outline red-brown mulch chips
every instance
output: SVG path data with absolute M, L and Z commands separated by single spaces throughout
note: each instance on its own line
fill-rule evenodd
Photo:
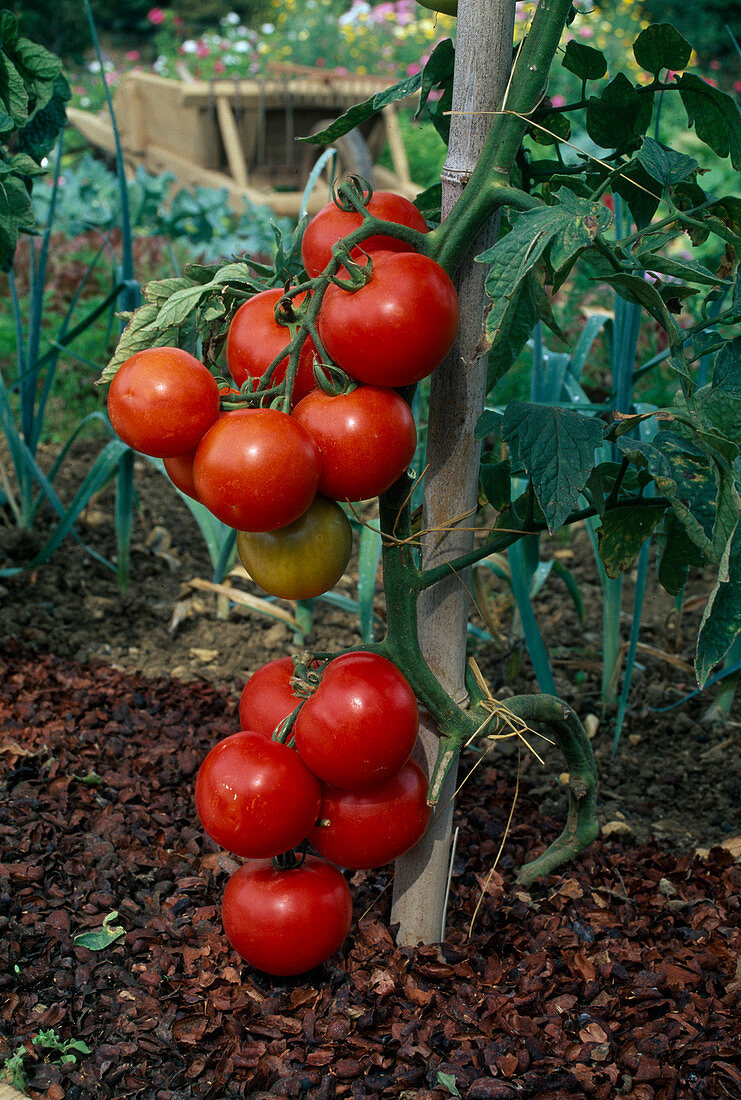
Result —
M 167 1100 L 280 1097 L 520 1098 L 631 1097 L 635 1100 L 741 1096 L 740 866 L 726 850 L 714 847 L 706 860 L 602 840 L 565 870 L 525 893 L 513 881 L 517 866 L 555 836 L 561 823 L 538 817 L 523 782 L 503 856 L 490 876 L 513 799 L 511 782 L 483 764 L 459 796 L 457 821 L 460 827 L 445 944 L 398 949 L 388 926 L 391 870 L 351 875 L 356 921 L 342 950 L 323 967 L 297 979 L 273 979 L 242 964 L 223 936 L 219 912 L 221 892 L 237 861 L 216 849 L 199 828 L 193 801 L 194 775 L 210 746 L 236 729 L 236 707 L 227 693 L 208 685 L 124 674 L 105 664 L 83 665 L 24 652 L 10 641 L 0 648 L 0 1059 L 23 1067 L 31 1097 Z M 100 929 L 114 910 L 109 926 L 124 932 L 99 952 L 73 943 L 78 934 Z M 69 1059 L 32 1039 L 52 1030 L 60 1042 L 86 1043 L 89 1055 L 68 1046 Z M 484 886 L 487 890 L 469 937 L 469 926 Z

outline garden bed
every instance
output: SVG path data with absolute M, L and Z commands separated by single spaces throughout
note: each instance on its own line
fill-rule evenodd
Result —
M 390 870 L 351 874 L 356 920 L 343 949 L 318 971 L 290 981 L 268 978 L 243 965 L 222 936 L 218 901 L 233 863 L 199 829 L 193 803 L 195 772 L 210 745 L 237 728 L 237 691 L 256 666 L 296 648 L 289 628 L 240 608 L 221 621 L 213 597 L 189 587 L 192 577 L 210 577 L 208 559 L 188 512 L 165 480 L 142 462 L 130 591 L 121 598 L 110 575 L 69 541 L 41 570 L 3 580 L 0 716 L 3 782 L 0 792 L 0 913 L 3 1061 L 25 1044 L 29 1095 L 55 1100 L 94 1097 L 375 1096 L 558 1097 L 576 1094 L 656 1098 L 736 1095 L 741 1087 L 737 1058 L 740 865 L 737 848 L 716 846 L 741 833 L 736 713 L 720 723 L 703 723 L 710 698 L 696 699 L 665 715 L 655 712 L 691 689 L 691 642 L 699 607 L 677 633 L 670 600 L 653 590 L 642 638 L 665 655 L 645 655 L 616 760 L 607 723 L 600 724 L 593 742 L 601 771 L 600 838 L 579 861 L 525 893 L 513 882 L 517 867 L 558 833 L 565 802 L 556 757 L 545 768 L 525 755 L 514 813 L 499 862 L 492 873 L 515 795 L 517 751 L 507 742 L 493 746 L 460 792 L 456 823 L 459 827 L 446 938 L 442 947 L 396 948 L 389 930 Z M 537 606 L 545 634 L 554 649 L 557 686 L 582 715 L 599 714 L 598 604 L 586 537 L 577 533 L 558 549 L 579 580 L 589 615 L 584 631 L 559 584 L 548 584 Z M 360 640 L 355 619 L 319 601 L 309 645 L 328 650 Z M 103 497 L 88 510 L 80 531 L 99 551 L 111 553 L 110 503 Z M 124 935 L 99 953 L 73 943 L 77 934 L 99 927 L 114 909 Z M 495 694 L 502 694 L 506 650 L 486 644 L 476 654 Z M 48 1031 L 91 1049 L 69 1061 L 30 1040 Z M 6 567 L 24 548 L 7 528 L 0 541 Z M 533 679 L 526 659 L 510 690 L 529 690 Z M 466 772 L 481 757 L 465 757 Z

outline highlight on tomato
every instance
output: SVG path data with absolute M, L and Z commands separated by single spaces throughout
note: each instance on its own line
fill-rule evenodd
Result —
M 302 842 L 316 822 L 321 800 L 319 783 L 292 748 L 252 731 L 241 731 L 223 739 L 212 748 L 202 763 L 197 776 L 195 788 L 196 809 L 203 829 L 220 846 L 240 856 L 251 858 L 271 857 L 285 852 Z
M 249 378 L 256 379 L 262 376 L 273 360 L 291 341 L 289 327 L 279 324 L 275 317 L 275 308 L 285 292 L 281 289 L 275 288 L 260 292 L 240 306 L 230 323 L 226 343 L 226 356 L 228 369 L 236 385 L 241 387 Z M 308 336 L 301 349 L 298 367 L 292 393 L 293 403 L 297 402 L 314 388 L 313 362 L 318 350 Z M 274 370 L 270 380 L 271 384 L 277 384 L 285 379 L 288 360 L 287 354 Z M 298 306 L 303 301 L 306 293 L 300 293 L 291 300 Z
M 107 401 L 111 424 L 121 439 L 135 451 L 152 457 L 167 458 L 193 451 L 203 436 L 219 417 L 219 389 L 215 378 L 198 359 L 178 347 L 153 347 L 135 353 L 119 367 L 110 384 Z
M 417 439 L 415 422 L 409 406 L 396 391 L 386 387 L 361 385 L 344 394 L 330 395 L 317 388 L 293 408 L 292 416 L 307 429 L 319 445 L 322 458 L 322 469 L 319 486 L 320 493 L 335 500 L 361 501 L 375 497 L 390 487 L 408 468 L 414 456 Z
M 281 599 L 296 600 L 313 598 L 333 588 L 345 572 L 352 552 L 352 529 L 346 515 L 336 502 L 319 495 L 296 521 L 274 530 L 257 532 L 238 531 L 237 548 L 241 562 L 253 581 L 270 594 Z
M 359 227 L 363 219 L 358 211 L 345 211 L 331 201 L 311 219 L 303 235 L 301 253 L 306 272 L 312 278 L 323 272 L 332 257 L 332 248 L 335 243 Z M 418 208 L 409 199 L 391 192 L 374 191 L 365 207 L 373 217 L 410 227 L 424 234 L 428 231 L 427 223 Z M 386 234 L 376 234 L 367 238 L 361 246 L 366 253 L 382 250 L 406 252 L 414 250 L 409 244 Z
M 223 522 L 240 531 L 269 531 L 291 524 L 308 509 L 316 495 L 321 471 L 321 460 L 318 445 L 306 429 L 289 415 L 277 409 L 237 409 L 220 417 L 204 436 L 197 448 L 193 466 L 194 485 L 199 498 L 208 509 Z
M 239 717 L 241 729 L 247 729 L 258 732 L 267 737 L 271 737 L 280 724 L 296 709 L 304 697 L 296 694 L 291 683 L 294 672 L 294 663 L 291 657 L 282 657 L 269 662 L 257 669 L 248 679 L 241 692 L 239 706 Z
M 320 684 L 303 705 L 297 717 L 293 730 L 297 752 L 309 770 L 325 782 L 346 789 L 369 788 L 387 779 L 400 770 L 410 755 L 417 737 L 419 722 L 418 707 L 412 688 L 400 670 L 382 655 L 358 651 L 344 654 L 331 660 L 323 670 Z
M 428 784 L 425 774 L 416 762 L 410 759 L 394 776 L 367 790 L 348 790 L 322 783 L 322 802 L 319 821 L 309 836 L 309 841 L 320 855 L 346 869 L 368 869 L 382 866 L 396 859 L 415 845 L 426 831 L 432 811 L 427 803 Z
M 352 901 L 348 885 L 340 870 L 317 856 L 309 854 L 293 867 L 278 868 L 269 860 L 251 861 L 239 868 L 227 882 L 222 901 L 222 917 L 225 934 L 231 945 L 244 960 L 258 969 L 276 976 L 301 974 L 323 963 L 340 948 L 349 930 L 352 917 Z
M 429 257 L 412 252 L 402 253 L 382 251 L 372 255 L 372 275 L 366 284 L 352 291 L 331 283 L 324 294 L 318 320 L 318 332 L 330 357 L 353 378 L 364 383 L 395 388 L 415 383 L 432 373 L 450 351 L 456 336 L 459 322 L 459 304 L 456 290 L 444 269 Z

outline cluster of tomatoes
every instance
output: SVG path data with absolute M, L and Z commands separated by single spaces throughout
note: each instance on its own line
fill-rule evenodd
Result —
M 246 301 L 233 316 L 226 338 L 226 365 L 234 385 L 222 391 L 208 368 L 182 349 L 158 346 L 135 353 L 117 370 L 108 392 L 109 419 L 119 436 L 136 451 L 162 459 L 170 478 L 180 490 L 203 503 L 216 517 L 238 531 L 237 549 L 248 574 L 268 593 L 285 599 L 306 599 L 331 589 L 344 573 L 352 550 L 352 530 L 342 503 L 368 500 L 387 490 L 410 465 L 416 448 L 416 427 L 409 406 L 397 390 L 430 375 L 450 349 L 458 326 L 458 299 L 449 277 L 437 263 L 392 237 L 376 235 L 363 242 L 363 251 L 353 255 L 361 266 L 370 262 L 370 277 L 357 290 L 332 282 L 323 294 L 316 327 L 324 351 L 350 381 L 346 392 L 326 392 L 316 384 L 315 364 L 321 360 L 311 336 L 305 333 L 290 396 L 290 412 L 274 407 L 234 407 L 242 396 L 254 400 L 257 383 L 271 394 L 285 380 L 288 348 L 299 323 L 307 291 L 287 295 L 279 288 L 265 290 Z M 329 204 L 306 226 L 301 255 L 310 280 L 323 272 L 332 258 L 332 245 L 362 224 L 361 214 Z M 389 193 L 373 193 L 367 205 L 371 214 L 424 232 L 425 220 L 409 200 Z
M 345 257 L 343 273 L 361 270 L 361 279 L 320 280 L 333 261 L 333 246 L 362 224 L 361 213 L 330 204 L 307 225 L 301 249 L 309 290 L 268 289 L 248 299 L 234 314 L 226 338 L 226 363 L 233 386 L 224 393 L 207 367 L 179 348 L 155 347 L 134 354 L 118 370 L 109 389 L 108 407 L 113 428 L 134 450 L 162 459 L 172 482 L 237 531 L 238 552 L 250 576 L 270 594 L 289 599 L 309 598 L 333 587 L 345 571 L 352 548 L 351 526 L 341 503 L 369 500 L 388 489 L 408 468 L 416 448 L 416 428 L 409 406 L 399 390 L 431 374 L 452 346 L 458 327 L 458 297 L 441 266 L 395 237 L 376 233 Z M 342 870 L 383 866 L 415 845 L 429 822 L 426 776 L 410 757 L 418 733 L 418 708 L 412 689 L 398 668 L 382 655 L 354 651 L 297 674 L 291 657 L 273 661 L 256 672 L 244 688 L 240 705 L 240 731 L 216 744 L 203 762 L 196 783 L 196 807 L 205 832 L 222 847 L 247 860 L 226 884 L 222 912 L 226 936 L 250 964 L 276 975 L 298 974 L 321 963 L 338 949 L 349 929 L 353 902 Z M 401 196 L 375 192 L 367 200 L 369 214 L 423 232 L 428 228 L 418 210 Z M 319 387 L 317 362 L 345 372 L 350 383 L 340 392 Z M 301 322 L 306 296 L 322 290 L 315 328 Z M 288 397 L 284 392 L 289 364 L 292 378 Z M 309 327 L 326 357 L 323 364 Z
M 332 659 L 321 670 L 308 666 L 306 680 L 296 676 L 292 657 L 277 659 L 257 670 L 246 684 L 240 700 L 240 731 L 218 742 L 203 761 L 196 780 L 195 805 L 203 828 L 220 846 L 247 860 L 226 883 L 222 907 L 224 930 L 231 944 L 246 961 L 270 974 L 298 974 L 321 963 L 338 949 L 350 928 L 352 904 L 349 888 L 341 869 L 366 869 L 385 865 L 416 844 L 428 825 L 427 778 L 410 756 L 418 733 L 418 709 L 413 690 L 397 667 L 383 656 L 369 652 L 351 652 Z M 308 843 L 315 851 L 286 859 L 286 851 Z M 290 744 L 272 737 L 281 728 L 292 737 Z

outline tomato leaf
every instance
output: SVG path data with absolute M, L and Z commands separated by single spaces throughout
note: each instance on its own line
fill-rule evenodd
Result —
M 703 616 L 698 637 L 695 666 L 698 683 L 701 688 L 705 685 L 714 666 L 723 659 L 741 630 L 741 525 L 737 524 L 725 547 L 719 568 L 718 580 L 711 594 Z
M 640 149 L 637 154 L 637 158 L 651 177 L 666 187 L 671 187 L 693 174 L 699 166 L 694 158 L 670 148 L 650 137 L 646 136 Z
M 741 169 L 741 116 L 733 98 L 693 74 L 684 73 L 678 81 L 680 96 L 686 111 L 689 125 L 694 126 L 697 137 L 722 157 L 729 157 L 734 168 Z
M 652 114 L 653 94 L 640 94 L 623 73 L 618 73 L 598 97 L 591 96 L 587 102 L 586 117 L 586 127 L 589 137 L 604 149 L 614 149 L 618 151 L 631 151 L 637 147 L 650 122 Z
M 635 558 L 643 544 L 663 517 L 661 508 L 637 504 L 633 506 L 614 508 L 605 513 L 597 532 L 599 553 L 608 577 L 616 578 L 628 568 Z
M 600 420 L 582 415 L 571 410 L 513 400 L 504 413 L 503 433 L 505 439 L 515 451 L 530 477 L 536 497 L 542 509 L 551 534 L 562 525 L 576 504 L 594 466 L 594 454 L 604 437 L 604 426 Z
M 73 938 L 74 945 L 85 947 L 89 950 L 96 951 L 104 950 L 126 934 L 126 930 L 121 926 L 113 926 L 112 922 L 118 915 L 118 911 L 114 910 L 105 917 L 101 928 L 85 933 L 81 933 Z
M 671 23 L 657 23 L 646 28 L 638 36 L 633 45 L 634 56 L 639 66 L 649 72 L 657 75 L 662 69 L 675 70 L 683 70 L 689 62 L 693 47 Z
M 601 79 L 607 73 L 607 60 L 602 52 L 573 39 L 567 42 L 562 62 L 562 66 L 582 80 L 592 80 Z
M 311 135 L 297 138 L 298 141 L 314 144 L 329 144 L 371 118 L 381 110 L 392 103 L 404 100 L 418 91 L 422 83 L 422 73 L 419 72 L 351 107 L 324 129 Z

